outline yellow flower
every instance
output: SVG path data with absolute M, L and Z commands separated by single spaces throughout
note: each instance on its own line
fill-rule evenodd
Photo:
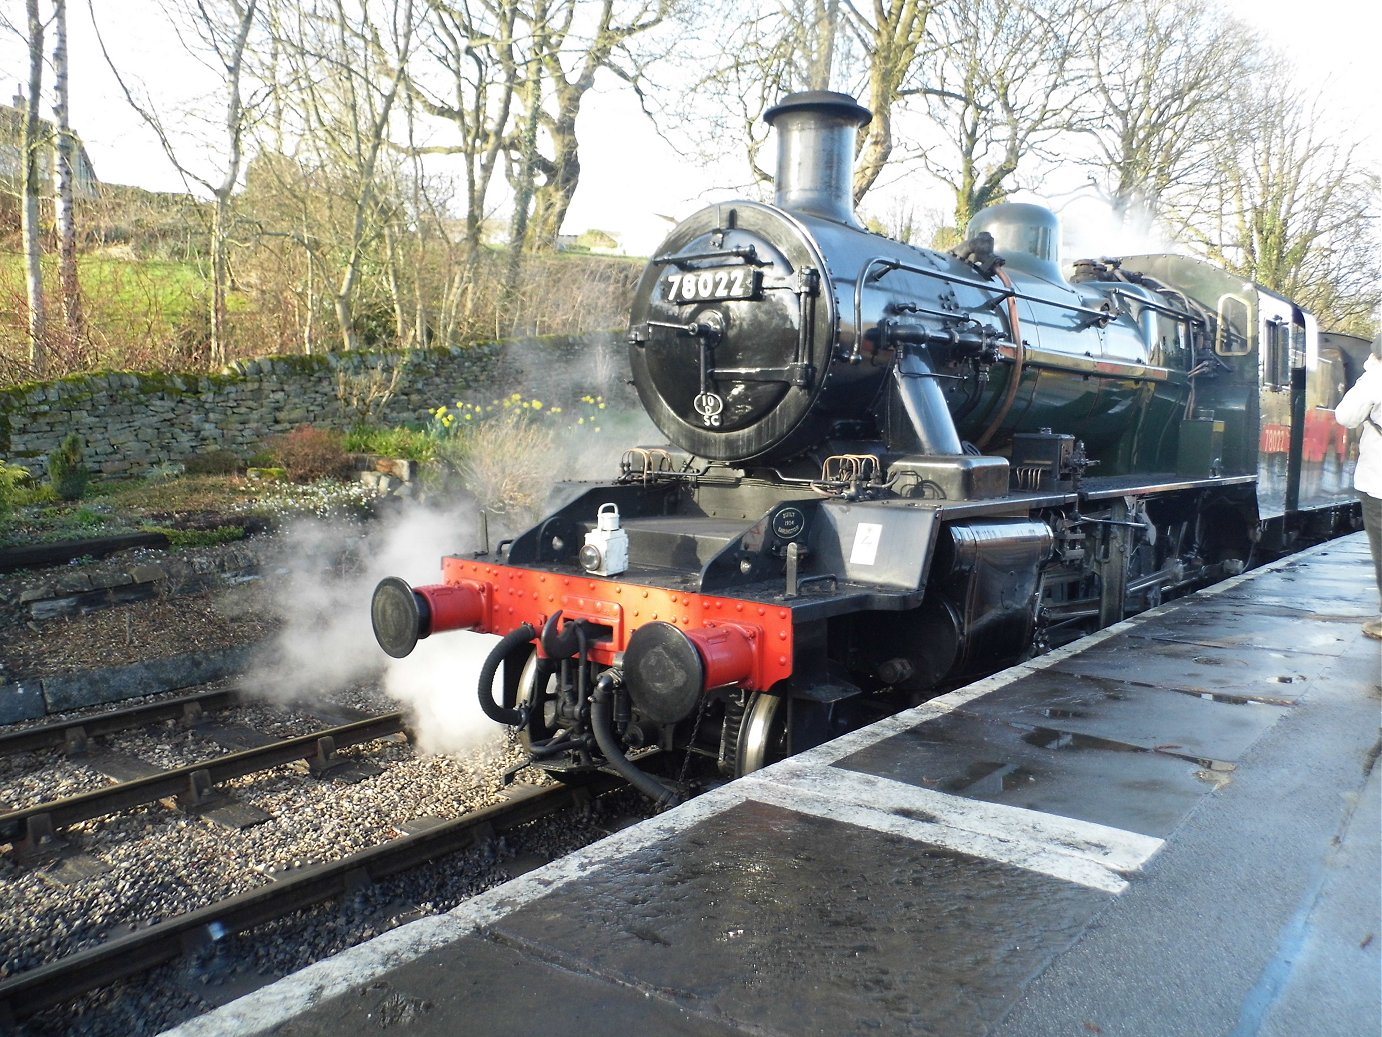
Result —
M 542 410 L 543 406 L 542 401 L 536 400 L 531 401 L 530 405 L 533 410 L 538 411 Z

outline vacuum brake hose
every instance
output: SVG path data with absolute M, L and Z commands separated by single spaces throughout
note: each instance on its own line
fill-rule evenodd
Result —
M 597 679 L 591 703 L 591 725 L 598 747 L 608 763 L 623 777 L 645 795 L 654 801 L 659 809 L 674 805 L 679 799 L 678 793 L 654 777 L 639 769 L 624 755 L 613 734 L 610 700 L 615 680 L 607 672 Z
M 521 646 L 526 646 L 537 636 L 537 632 L 531 625 L 524 623 L 504 636 L 489 654 L 481 670 L 478 686 L 478 695 L 480 706 L 487 717 L 497 723 L 515 727 L 524 725 L 527 721 L 526 710 L 506 708 L 495 701 L 493 694 L 493 681 L 503 660 Z

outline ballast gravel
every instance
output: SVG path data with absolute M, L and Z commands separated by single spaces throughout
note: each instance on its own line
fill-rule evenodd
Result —
M 272 880 L 272 876 L 340 856 L 398 836 L 409 821 L 455 817 L 498 801 L 503 771 L 521 759 L 517 747 L 501 736 L 465 756 L 420 755 L 403 739 L 388 739 L 341 752 L 384 768 L 380 773 L 351 783 L 312 778 L 303 763 L 228 782 L 221 790 L 270 816 L 264 823 L 237 831 L 160 804 L 76 826 L 64 832 L 64 861 L 42 866 L 17 863 L 10 852 L 0 856 L 0 900 L 6 904 L 6 924 L 0 931 L 0 980 Z M 229 935 L 176 962 L 21 1021 L 19 1034 L 136 1037 L 161 1031 L 301 967 L 415 918 L 447 910 L 536 863 L 557 858 L 595 840 L 648 807 L 630 792 L 600 801 L 583 817 L 538 821 L 523 830 L 244 934 Z M 109 781 L 97 771 L 56 751 L 0 761 L 0 803 L 12 806 L 49 800 L 99 787 Z M 227 750 L 170 724 L 166 729 L 114 737 L 118 750 L 162 767 L 178 767 Z M 323 726 L 305 707 L 252 706 L 235 712 L 233 722 L 284 738 Z M 381 692 L 357 686 L 333 703 L 378 713 L 396 708 Z M 528 771 L 521 780 L 550 780 Z

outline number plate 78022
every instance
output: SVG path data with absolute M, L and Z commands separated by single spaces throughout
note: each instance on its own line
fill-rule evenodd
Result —
M 749 299 L 758 297 L 761 285 L 761 272 L 747 267 L 729 267 L 671 272 L 665 278 L 665 300 L 675 304 L 685 304 L 712 300 Z

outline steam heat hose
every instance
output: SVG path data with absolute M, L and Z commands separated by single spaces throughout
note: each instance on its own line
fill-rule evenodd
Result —
M 487 657 L 481 671 L 478 684 L 478 696 L 480 705 L 486 716 L 494 722 L 508 726 L 523 726 L 527 721 L 526 710 L 506 708 L 495 701 L 493 694 L 493 681 L 504 659 L 521 647 L 526 648 L 537 635 L 537 631 L 525 622 L 503 637 Z
M 615 680 L 608 672 L 597 679 L 591 703 L 591 726 L 599 749 L 611 767 L 646 796 L 654 800 L 659 810 L 673 805 L 680 799 L 678 793 L 651 775 L 639 769 L 625 756 L 613 733 L 610 699 Z

